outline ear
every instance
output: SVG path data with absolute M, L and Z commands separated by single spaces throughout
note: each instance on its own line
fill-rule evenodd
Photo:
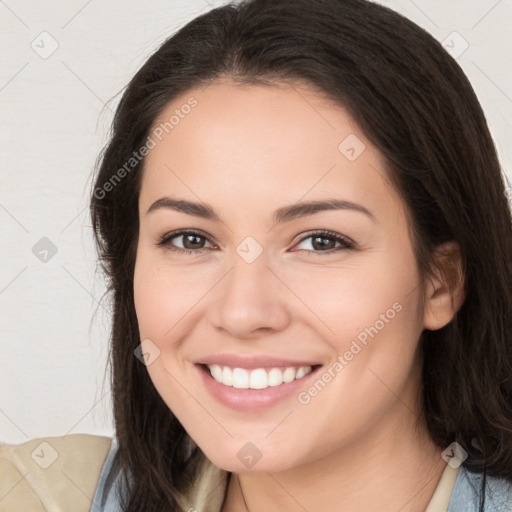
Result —
M 465 298 L 466 294 L 459 244 L 454 241 L 449 241 L 444 243 L 437 247 L 434 256 L 436 260 L 438 270 L 435 276 L 429 278 L 427 282 L 424 312 L 424 329 L 435 330 L 440 329 L 449 323 L 462 305 Z

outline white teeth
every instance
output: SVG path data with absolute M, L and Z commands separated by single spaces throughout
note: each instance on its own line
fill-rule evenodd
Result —
M 293 367 L 290 367 L 286 369 L 283 374 L 283 381 L 286 383 L 293 381 L 295 379 L 296 371 Z
M 219 382 L 223 381 L 223 372 L 220 366 L 218 365 L 211 365 L 209 368 L 211 373 L 215 380 L 219 381 Z
M 301 378 L 306 374 L 305 369 L 304 367 L 300 367 L 297 371 L 296 376 L 297 379 Z
M 232 379 L 232 374 L 231 370 L 227 367 L 225 367 L 222 371 L 222 380 L 219 380 L 219 382 L 227 383 L 225 384 L 228 386 L 233 386 Z
M 249 388 L 249 374 L 246 370 L 239 368 L 234 368 L 232 372 L 232 385 L 236 388 L 245 389 Z
M 272 368 L 268 374 L 268 378 L 267 382 L 269 386 L 276 386 L 282 384 L 283 380 L 283 376 L 281 371 L 277 368 Z
M 268 386 L 267 381 L 267 375 L 265 369 L 255 369 L 250 374 L 249 383 L 248 387 L 252 389 L 263 389 Z
M 241 368 L 231 368 L 226 366 L 222 367 L 216 364 L 211 365 L 207 365 L 213 378 L 219 383 L 241 389 L 264 389 L 271 386 L 277 386 L 303 377 L 312 371 L 312 366 L 303 366 L 298 368 L 288 367 L 283 371 L 279 368 L 273 368 L 268 371 L 263 368 L 248 370 Z

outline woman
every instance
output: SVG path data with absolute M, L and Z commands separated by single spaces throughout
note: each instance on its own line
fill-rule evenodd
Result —
M 102 154 L 91 200 L 92 220 L 114 303 L 112 338 L 113 391 L 116 434 L 101 469 L 92 509 L 106 511 L 195 510 L 227 512 L 273 510 L 426 511 L 512 510 L 512 220 L 499 163 L 479 102 L 459 66 L 428 33 L 393 11 L 364 0 L 251 0 L 212 10 L 189 23 L 154 53 L 130 82 L 116 111 L 111 139 Z

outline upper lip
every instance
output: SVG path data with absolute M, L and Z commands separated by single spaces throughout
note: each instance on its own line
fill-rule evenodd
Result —
M 300 361 L 287 359 L 264 355 L 250 356 L 242 356 L 238 354 L 219 354 L 205 357 L 196 361 L 197 364 L 204 364 L 211 365 L 216 364 L 222 366 L 245 368 L 279 367 L 290 367 L 313 366 L 321 364 L 309 361 Z

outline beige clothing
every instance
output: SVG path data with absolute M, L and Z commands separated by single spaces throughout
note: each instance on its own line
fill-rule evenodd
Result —
M 21 444 L 0 444 L 0 512 L 86 512 L 90 510 L 92 500 L 102 467 L 110 448 L 111 438 L 102 436 L 83 434 L 74 434 L 61 437 L 36 438 Z
M 111 445 L 111 438 L 102 436 L 86 434 L 73 434 L 61 437 L 49 437 L 33 439 L 21 444 L 0 444 L 0 512 L 89 512 L 101 471 Z M 198 512 L 205 511 L 219 512 L 223 501 L 227 483 L 226 472 L 206 460 L 192 493 L 188 496 L 185 510 L 195 506 Z M 459 469 L 453 469 L 447 464 L 439 483 L 425 512 L 446 512 Z

